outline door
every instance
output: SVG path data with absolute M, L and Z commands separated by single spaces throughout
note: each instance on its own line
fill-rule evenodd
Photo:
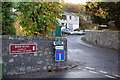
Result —
M 55 33 L 55 35 L 60 37 L 61 35 L 61 27 L 57 27 Z

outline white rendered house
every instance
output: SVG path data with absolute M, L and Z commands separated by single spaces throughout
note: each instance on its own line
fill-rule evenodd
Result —
M 62 20 L 58 19 L 58 21 L 62 26 L 61 30 L 62 29 L 67 29 L 67 28 L 72 30 L 76 30 L 74 29 L 79 28 L 79 16 L 75 15 L 74 13 L 70 13 L 64 12 L 64 14 L 62 16 L 64 20 Z

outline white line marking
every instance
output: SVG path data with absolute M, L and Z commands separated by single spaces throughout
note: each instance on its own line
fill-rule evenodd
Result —
M 82 70 L 86 70 L 88 69 L 84 69 Z
M 119 75 L 113 75 L 116 77 L 120 77 Z
M 115 77 L 108 75 L 103 75 L 110 78 L 115 78 Z
M 84 67 L 87 69 L 94 70 L 95 68 L 88 67 Z
M 97 72 L 93 71 L 88 71 L 95 74 L 99 74 Z
M 100 70 L 98 71 L 101 73 L 107 74 L 106 73 L 108 72 Z

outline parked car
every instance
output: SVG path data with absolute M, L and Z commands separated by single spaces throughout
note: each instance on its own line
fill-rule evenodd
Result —
M 85 30 L 81 30 L 79 31 L 74 31 L 74 34 L 78 34 L 83 35 L 85 34 Z
M 71 35 L 75 33 L 71 30 L 69 29 L 62 29 L 62 33 L 68 34 L 72 34 Z

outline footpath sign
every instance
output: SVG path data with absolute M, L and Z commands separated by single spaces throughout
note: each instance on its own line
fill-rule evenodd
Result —
M 54 41 L 54 43 L 52 44 L 57 45 L 64 45 L 64 42 L 62 41 Z
M 64 61 L 65 59 L 65 54 L 64 50 L 55 50 L 55 61 Z
M 36 53 L 37 51 L 37 45 L 35 44 L 10 44 L 9 48 L 9 52 L 10 54 L 14 54 L 27 53 Z

